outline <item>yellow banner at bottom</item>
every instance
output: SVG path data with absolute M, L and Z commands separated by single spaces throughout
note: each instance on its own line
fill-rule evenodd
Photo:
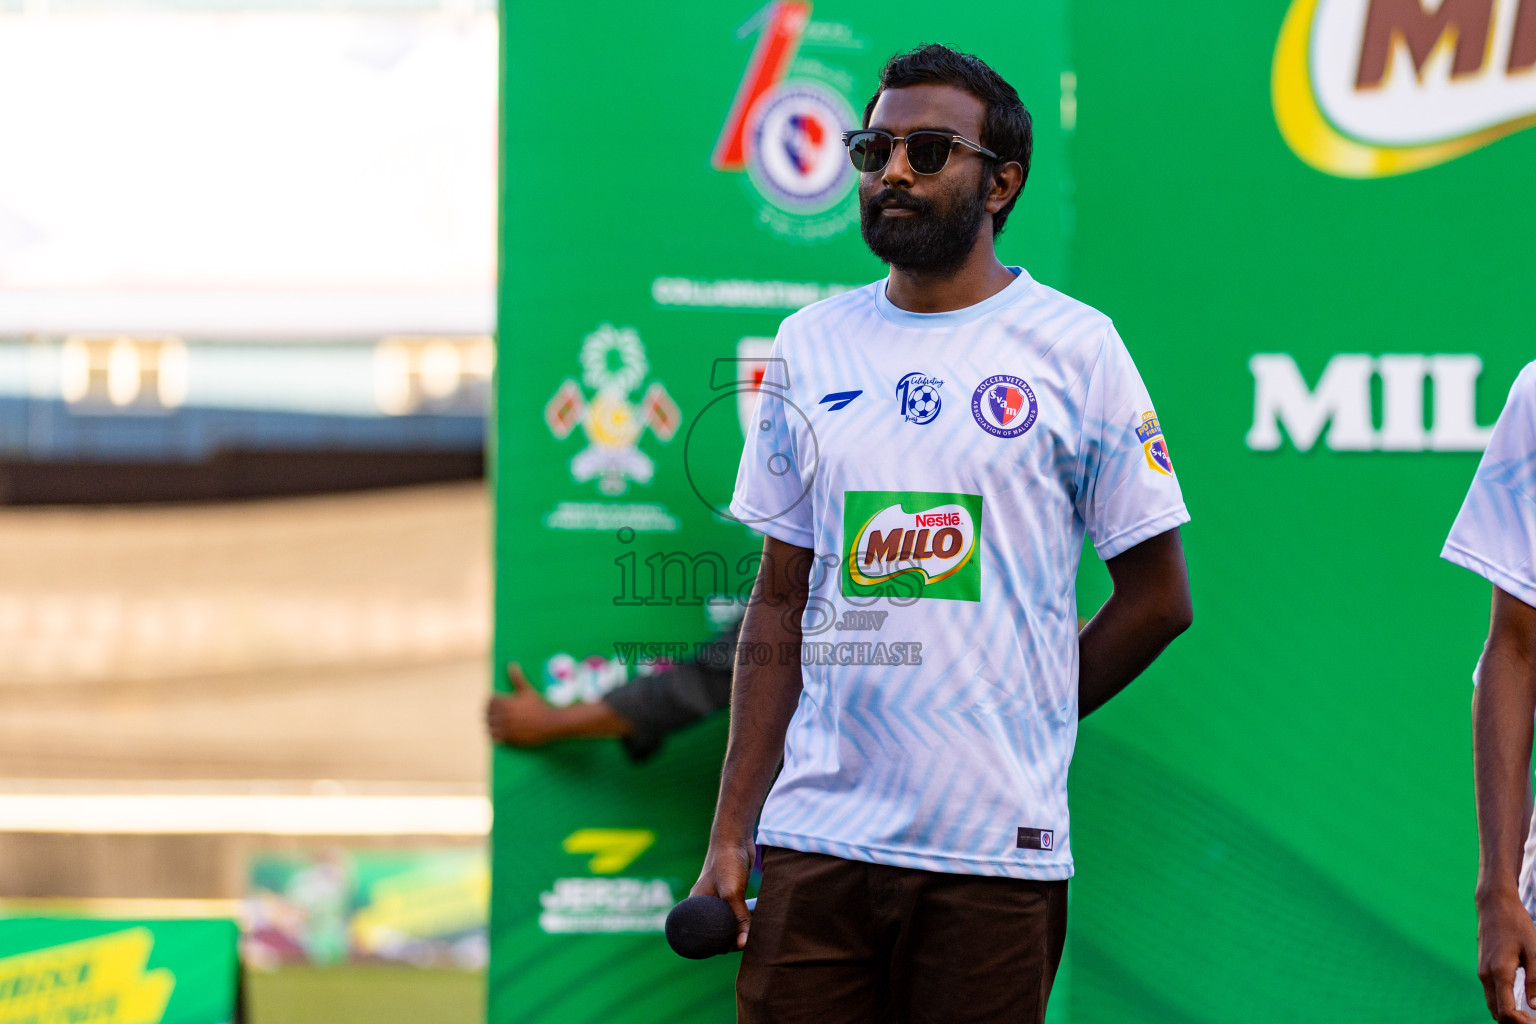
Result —
M 0 1024 L 159 1024 L 176 981 L 171 971 L 164 969 L 144 970 L 154 941 L 150 929 L 140 927 L 0 959 Z

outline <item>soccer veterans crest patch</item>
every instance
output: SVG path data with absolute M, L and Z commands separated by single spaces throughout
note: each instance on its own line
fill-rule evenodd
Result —
M 1149 411 L 1143 414 L 1142 422 L 1136 427 L 1136 433 L 1143 446 L 1148 465 L 1155 471 L 1167 476 L 1174 476 L 1174 471 L 1166 441 L 1155 412 Z
M 974 391 L 972 401 L 973 418 L 981 428 L 995 437 L 1006 439 L 1022 435 L 1035 424 L 1038 414 L 1038 405 L 1035 394 L 1027 382 L 1015 376 L 1000 374 L 985 379 Z

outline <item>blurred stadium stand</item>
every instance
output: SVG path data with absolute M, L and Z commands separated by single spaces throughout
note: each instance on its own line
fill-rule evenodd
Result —
M 494 347 L 488 337 L 391 337 L 375 343 L 187 343 L 176 337 L 72 336 L 59 340 L 0 341 L 0 504 L 194 500 L 335 491 L 480 476 Z
M 350 845 L 481 845 L 488 813 L 480 723 L 489 627 L 488 506 L 481 476 L 494 347 L 497 26 L 492 0 L 0 0 L 0 364 L 0 506 L 188 501 L 174 507 L 0 509 L 0 898 L 235 899 L 243 890 L 249 853 L 342 841 Z M 342 835 L 316 809 L 368 807 L 372 797 L 421 810 Z M 186 820 L 187 800 L 216 800 L 220 813 Z M 234 504 L 216 499 L 316 494 Z
M 493 353 L 496 20 L 490 0 L 0 0 L 0 139 L 10 157 L 0 165 L 0 504 L 131 502 L 310 493 L 480 476 Z
M 6 508 L 0 514 L 0 728 L 0 896 L 237 898 L 248 853 L 343 840 L 348 846 L 474 844 L 485 824 L 462 810 L 466 798 L 484 804 L 486 762 L 481 723 L 489 632 L 488 501 L 479 483 L 448 483 L 350 494 L 248 502 L 124 508 Z M 417 799 L 421 807 L 345 826 L 305 807 L 357 796 Z M 177 809 L 176 797 L 229 797 L 215 814 Z M 69 798 L 37 807 L 16 799 L 49 795 Z M 276 809 L 247 801 L 280 797 Z

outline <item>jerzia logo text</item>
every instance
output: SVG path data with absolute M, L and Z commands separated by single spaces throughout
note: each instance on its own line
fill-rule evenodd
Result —
M 982 507 L 982 496 L 956 493 L 853 491 L 844 492 L 845 542 L 842 591 L 845 596 L 878 594 L 979 601 L 980 567 L 978 552 Z
M 1284 24 L 1274 60 L 1272 83 L 1274 110 L 1282 134 L 1295 153 L 1315 168 L 1341 177 L 1372 178 L 1417 171 L 1459 157 L 1536 124 L 1536 0 L 1368 0 L 1294 0 Z

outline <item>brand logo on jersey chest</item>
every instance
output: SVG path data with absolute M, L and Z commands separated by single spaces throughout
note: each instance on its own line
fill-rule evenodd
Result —
M 877 594 L 899 597 L 939 598 L 976 601 L 980 599 L 979 543 L 983 500 L 980 495 L 927 492 L 849 492 L 844 494 L 844 543 L 843 592 L 846 596 Z

